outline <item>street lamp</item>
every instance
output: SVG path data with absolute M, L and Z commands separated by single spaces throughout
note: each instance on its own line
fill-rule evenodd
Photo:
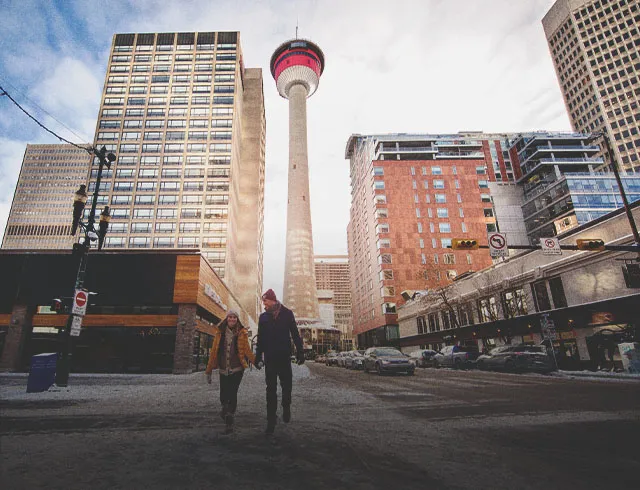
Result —
M 106 147 L 102 146 L 100 150 L 93 148 L 89 151 L 99 159 L 99 166 L 94 190 L 92 198 L 91 209 L 86 223 L 82 222 L 82 217 L 88 197 L 85 184 L 81 185 L 74 195 L 73 206 L 73 218 L 71 235 L 75 236 L 79 227 L 84 233 L 84 237 L 79 242 L 74 244 L 73 249 L 74 256 L 79 256 L 79 261 L 74 288 L 71 298 L 73 302 L 76 290 L 83 289 L 88 255 L 89 250 L 93 241 L 98 241 L 98 251 L 102 248 L 111 217 L 109 206 L 105 206 L 100 216 L 98 229 L 95 228 L 95 215 L 101 180 L 104 166 L 110 169 L 112 163 L 117 159 L 113 153 L 107 153 Z M 70 370 L 72 345 L 71 327 L 75 316 L 70 309 L 67 323 L 60 333 L 60 345 L 56 373 L 56 386 L 67 387 Z

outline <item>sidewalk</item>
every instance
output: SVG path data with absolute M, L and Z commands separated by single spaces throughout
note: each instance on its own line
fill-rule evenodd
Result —
M 587 370 L 579 371 L 570 371 L 560 370 L 556 372 L 560 375 L 568 377 L 596 378 L 601 379 L 619 379 L 631 381 L 640 381 L 640 373 L 613 372 L 609 371 L 591 371 Z

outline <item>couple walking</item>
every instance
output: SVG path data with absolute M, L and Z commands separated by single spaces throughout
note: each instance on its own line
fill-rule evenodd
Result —
M 244 371 L 251 363 L 258 369 L 265 368 L 267 412 L 267 435 L 273 434 L 277 420 L 277 381 L 279 377 L 282 390 L 282 419 L 287 424 L 291 418 L 292 371 L 290 358 L 291 352 L 291 339 L 295 342 L 298 364 L 304 364 L 303 347 L 293 312 L 279 302 L 273 290 L 269 289 L 262 297 L 265 312 L 259 317 L 256 354 L 252 353 L 246 328 L 241 324 L 238 314 L 235 310 L 229 310 L 226 317 L 217 327 L 206 370 L 207 382 L 211 383 L 212 370 L 218 369 L 220 377 L 220 399 L 222 406 L 221 416 L 225 422 L 226 428 L 225 433 L 233 432 L 234 418 L 237 405 L 237 395 Z

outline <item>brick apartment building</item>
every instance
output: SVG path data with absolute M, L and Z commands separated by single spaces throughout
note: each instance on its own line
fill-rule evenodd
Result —
M 486 244 L 487 232 L 496 231 L 497 226 L 489 186 L 490 182 L 513 182 L 514 174 L 508 150 L 509 135 L 492 135 L 473 132 L 448 135 L 416 135 L 398 134 L 376 135 L 353 135 L 348 140 L 345 157 L 350 159 L 352 199 L 348 239 L 354 335 L 360 348 L 391 343 L 398 337 L 396 306 L 402 301 L 401 291 L 408 289 L 420 290 L 441 287 L 465 272 L 478 270 L 493 264 L 486 251 L 453 251 L 450 247 L 452 238 L 478 238 L 481 244 Z

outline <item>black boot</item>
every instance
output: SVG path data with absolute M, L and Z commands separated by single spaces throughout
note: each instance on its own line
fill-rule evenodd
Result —
M 291 413 L 290 406 L 288 405 L 286 405 L 282 407 L 283 409 L 283 420 L 285 423 L 289 423 L 291 419 Z
M 278 419 L 273 418 L 269 418 L 268 421 L 266 431 L 266 435 L 271 435 L 274 433 L 277 420 Z
M 225 434 L 229 434 L 233 432 L 234 428 L 234 415 L 230 413 L 228 413 L 225 418 Z

